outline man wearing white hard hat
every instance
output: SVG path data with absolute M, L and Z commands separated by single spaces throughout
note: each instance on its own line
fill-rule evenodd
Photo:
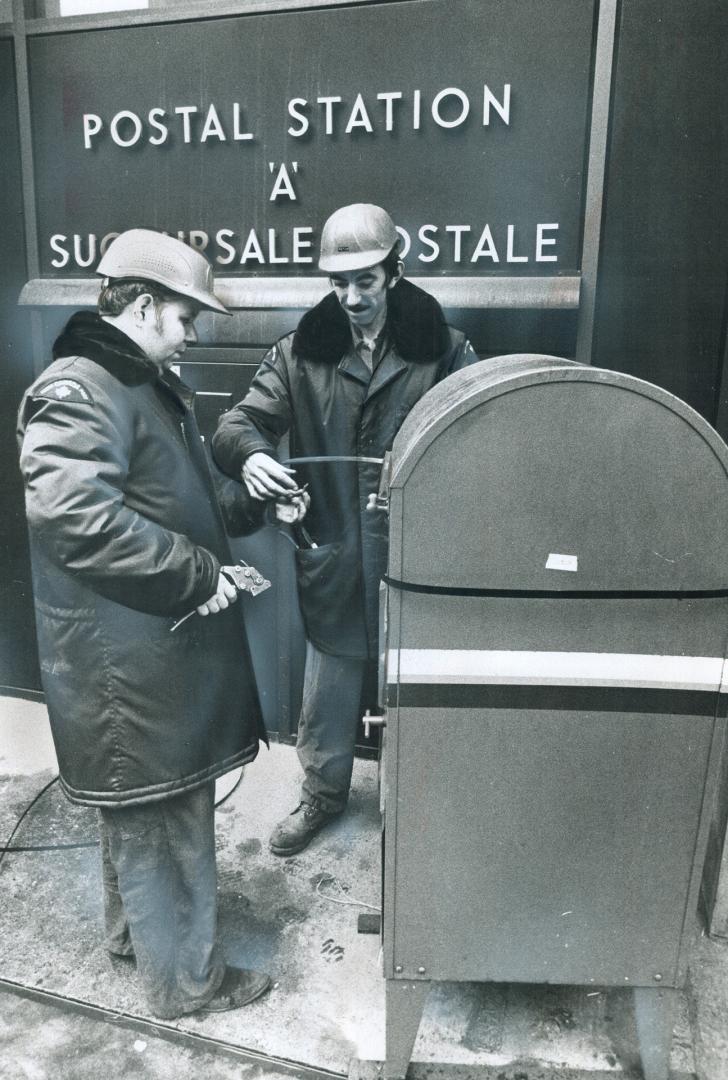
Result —
M 448 326 L 435 299 L 404 279 L 397 231 L 389 214 L 379 206 L 356 203 L 333 212 L 322 229 L 319 265 L 329 276 L 332 291 L 301 320 L 295 332 L 279 340 L 264 358 L 245 399 L 222 417 L 212 444 L 218 465 L 231 477 L 242 478 L 254 499 L 269 501 L 307 484 L 311 502 L 305 528 L 295 528 L 298 593 L 308 642 L 297 750 L 304 774 L 300 803 L 273 831 L 269 845 L 276 855 L 287 856 L 302 850 L 319 830 L 343 811 L 348 798 L 363 689 L 370 679 L 378 649 L 378 589 L 388 559 L 386 515 L 367 511 L 368 496 L 378 487 L 381 460 L 411 408 L 435 384 L 454 371 L 479 359 L 462 333 Z M 278 460 L 277 444 L 286 431 L 290 436 L 290 467 Z
M 260 996 L 270 986 L 268 975 L 226 965 L 218 940 L 214 823 L 214 780 L 226 772 L 253 760 L 266 735 L 234 584 L 226 575 L 232 560 L 211 471 L 192 412 L 192 395 L 170 368 L 196 339 L 194 320 L 200 308 L 226 313 L 215 294 L 208 260 L 179 241 L 148 229 L 123 232 L 109 247 L 97 270 L 104 277 L 97 310 L 74 313 L 54 346 L 54 361 L 26 392 L 19 411 L 19 436 L 30 539 L 41 673 L 64 793 L 75 803 L 99 808 L 107 948 L 116 963 L 134 961 L 152 1013 L 163 1018 L 237 1008 Z M 246 533 L 260 524 L 260 513 L 242 486 L 220 477 L 222 505 L 230 532 Z M 196 611 L 173 632 L 174 621 Z

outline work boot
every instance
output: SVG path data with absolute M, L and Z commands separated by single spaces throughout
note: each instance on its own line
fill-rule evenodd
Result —
M 260 997 L 270 988 L 271 980 L 267 974 L 253 970 L 247 970 L 227 965 L 222 981 L 212 998 L 207 1004 L 195 1010 L 195 1015 L 204 1015 L 236 1009 L 245 1006 Z
M 269 843 L 271 852 L 280 856 L 290 856 L 303 850 L 322 827 L 336 818 L 339 814 L 323 810 L 318 804 L 301 801 L 296 809 L 275 827 L 271 835 Z

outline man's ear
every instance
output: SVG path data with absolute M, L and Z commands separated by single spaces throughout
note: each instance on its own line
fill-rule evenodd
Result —
M 133 306 L 133 314 L 137 322 L 144 322 L 149 314 L 153 311 L 154 305 L 153 297 L 148 293 L 139 295 L 134 301 Z
M 404 264 L 402 260 L 398 260 L 397 266 L 395 272 L 388 283 L 388 288 L 393 288 L 401 278 L 404 272 Z

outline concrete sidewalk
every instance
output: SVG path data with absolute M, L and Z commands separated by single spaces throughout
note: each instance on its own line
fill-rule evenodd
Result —
M 14 837 L 13 846 L 50 849 L 8 853 L 0 870 L 0 987 L 14 992 L 0 996 L 0 1076 L 5 1080 L 119 1076 L 220 1078 L 265 1075 L 374 1077 L 383 1054 L 384 984 L 379 968 L 379 937 L 357 933 L 357 914 L 379 908 L 380 883 L 378 798 L 375 763 L 357 761 L 350 811 L 301 854 L 283 861 L 268 853 L 266 840 L 272 825 L 296 803 L 298 775 L 294 751 L 276 743 L 246 773 L 241 784 L 217 810 L 221 929 L 230 961 L 271 971 L 275 984 L 270 994 L 242 1011 L 161 1023 L 147 1014 L 132 965 L 109 959 L 102 946 L 100 873 L 97 848 L 95 844 L 95 812 L 70 805 L 54 784 L 37 802 Z M 413 1056 L 415 1078 L 527 1080 L 640 1076 L 630 991 L 593 988 L 443 983 L 430 995 Z M 673 1077 L 728 1080 L 728 942 L 711 941 L 698 932 L 688 987 L 677 1016 L 671 1063 Z M 6 697 L 0 701 L 0 844 L 5 844 L 19 816 L 56 770 L 43 707 Z

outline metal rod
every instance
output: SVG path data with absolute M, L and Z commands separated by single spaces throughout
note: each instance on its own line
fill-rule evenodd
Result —
M 290 1059 L 280 1058 L 173 1026 L 171 1022 L 156 1021 L 114 1009 L 104 1008 L 58 993 L 53 993 L 0 977 L 0 991 L 8 992 L 72 1013 L 84 1015 L 100 1022 L 112 1024 L 187 1047 L 225 1055 L 259 1067 L 262 1071 L 284 1072 L 302 1080 L 346 1080 L 345 1074 L 321 1067 L 315 1067 Z M 185 1021 L 181 1020 L 173 1023 L 179 1024 Z
M 13 0 L 15 75 L 18 122 L 25 247 L 26 272 L 31 279 L 38 276 L 40 272 L 36 195 L 33 152 L 29 78 L 28 49 L 25 12 L 25 0 Z M 39 375 L 44 367 L 44 338 L 42 320 L 39 312 L 32 312 L 30 322 L 31 351 L 34 377 Z
M 610 108 L 612 85 L 618 0 L 600 0 L 596 46 L 588 165 L 582 250 L 581 273 L 582 286 L 577 329 L 576 361 L 589 365 L 592 361 L 596 298 L 596 289 L 600 252 Z
M 38 247 L 36 201 L 32 138 L 28 56 L 25 11 L 25 0 L 13 0 L 16 93 L 17 97 L 24 220 L 26 247 L 26 265 L 29 278 L 33 279 L 40 275 L 40 267 Z
M 384 458 L 361 456 L 339 455 L 315 455 L 313 456 L 308 456 L 285 459 L 283 464 L 287 465 L 315 463 L 369 463 L 383 465 Z

